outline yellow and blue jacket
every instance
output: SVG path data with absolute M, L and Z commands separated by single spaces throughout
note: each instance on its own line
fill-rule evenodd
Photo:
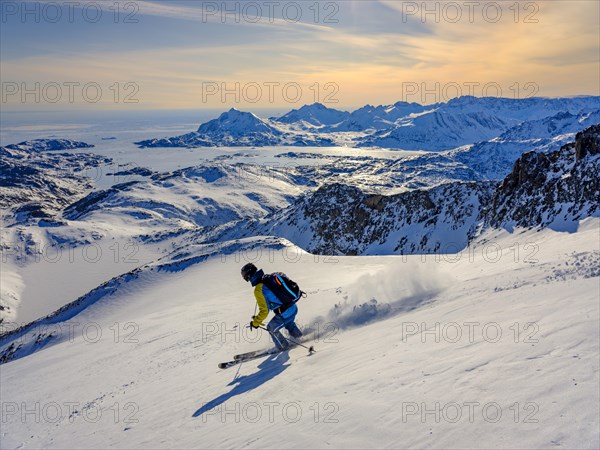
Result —
M 261 281 L 264 274 L 263 270 L 259 270 L 251 280 L 251 282 L 254 287 L 254 295 L 259 309 L 258 314 L 253 318 L 252 325 L 255 327 L 262 325 L 263 321 L 267 318 L 269 311 L 275 310 L 283 304 L 273 292 Z M 282 313 L 281 315 L 283 319 L 288 319 L 297 314 L 297 306 L 294 304 Z

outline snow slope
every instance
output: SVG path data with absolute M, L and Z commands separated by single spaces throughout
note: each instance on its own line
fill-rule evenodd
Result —
M 358 146 L 371 146 L 397 148 L 412 150 L 420 149 L 437 151 L 442 150 L 448 150 L 466 144 L 483 141 L 493 138 L 510 128 L 510 124 L 493 113 L 483 112 L 464 113 L 460 112 L 448 112 L 441 109 L 427 114 L 423 114 L 400 122 L 397 127 L 390 130 L 382 130 L 359 140 Z
M 49 323 L 1 338 L 2 349 L 22 343 L 38 350 L 1 366 L 3 410 L 2 448 L 167 448 L 424 448 L 598 448 L 598 371 L 598 242 L 598 219 L 584 221 L 577 233 L 536 232 L 490 235 L 458 255 L 387 257 L 337 257 L 331 260 L 307 254 L 287 244 L 253 238 L 212 257 L 206 247 L 192 248 L 129 275 L 97 294 L 74 316 L 65 311 Z M 299 323 L 315 330 L 317 353 L 309 357 L 302 348 L 223 371 L 215 366 L 238 352 L 269 346 L 267 336 L 256 337 L 242 328 L 253 311 L 251 292 L 238 276 L 240 264 L 251 257 L 267 270 L 285 270 L 310 294 L 300 305 Z

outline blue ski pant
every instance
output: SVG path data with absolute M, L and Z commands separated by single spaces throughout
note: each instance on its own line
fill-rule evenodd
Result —
M 281 329 L 285 328 L 292 338 L 299 338 L 302 336 L 302 332 L 294 322 L 296 314 L 294 314 L 286 318 L 281 315 L 275 315 L 268 324 L 267 329 L 271 332 L 271 336 L 276 347 L 280 350 L 287 348 L 289 344 L 288 342 L 281 333 Z

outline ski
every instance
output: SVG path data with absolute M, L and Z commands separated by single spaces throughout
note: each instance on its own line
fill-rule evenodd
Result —
M 270 350 L 256 350 L 258 351 L 253 351 L 245 353 L 234 355 L 234 360 L 247 358 L 248 357 L 252 357 L 256 355 L 262 354 L 269 351 Z M 299 344 L 290 343 L 286 349 L 286 350 L 290 350 L 299 346 Z M 312 345 L 309 349 L 310 354 L 311 353 L 315 352 L 314 348 Z M 279 351 L 275 349 L 271 349 L 270 351 L 274 353 L 278 353 Z
M 260 351 L 250 352 L 238 355 L 235 355 L 232 361 L 223 362 L 218 364 L 219 369 L 225 369 L 242 363 L 248 361 L 275 354 L 280 353 L 282 351 L 274 350 L 266 350 Z
M 248 358 L 257 355 L 265 354 L 269 352 L 273 353 L 277 351 L 274 349 L 270 349 L 272 350 L 257 350 L 245 353 L 234 355 L 233 359 L 235 360 Z
M 234 359 L 230 361 L 219 363 L 218 368 L 225 369 L 242 363 L 248 361 L 261 358 L 266 356 L 278 354 L 296 347 L 296 345 L 289 345 L 286 349 L 282 350 L 273 349 L 267 350 L 261 350 L 255 351 L 234 355 Z M 316 351 L 312 345 L 309 349 L 309 355 Z

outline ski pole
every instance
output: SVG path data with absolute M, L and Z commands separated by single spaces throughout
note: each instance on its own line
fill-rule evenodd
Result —
M 283 338 L 292 343 L 296 345 L 302 346 L 303 347 L 310 351 L 308 352 L 311 353 L 316 352 L 316 351 L 313 346 L 308 347 L 292 339 L 286 337 L 282 335 Z M 272 335 L 274 334 L 269 330 L 266 328 L 262 326 L 257 327 L 267 331 L 268 332 Z

